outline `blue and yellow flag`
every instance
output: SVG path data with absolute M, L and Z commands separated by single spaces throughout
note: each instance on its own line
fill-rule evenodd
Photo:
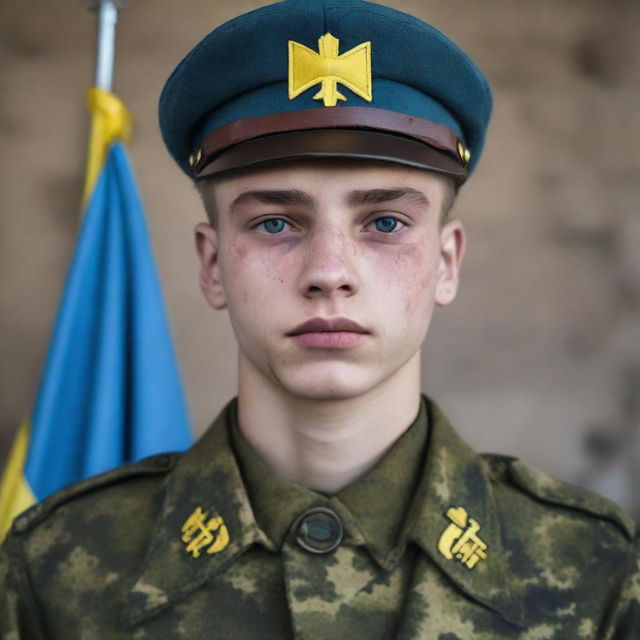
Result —
M 96 88 L 89 90 L 89 103 L 92 113 L 92 127 L 83 206 L 85 214 L 57 316 L 55 327 L 31 420 L 25 420 L 19 429 L 0 487 L 0 540 L 18 513 L 57 490 L 89 476 L 159 452 L 182 450 L 192 442 L 187 411 L 142 209 L 123 142 L 129 138 L 130 117 L 121 101 L 114 95 Z

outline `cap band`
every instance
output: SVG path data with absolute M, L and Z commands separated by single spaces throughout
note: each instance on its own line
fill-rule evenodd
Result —
M 330 158 L 351 158 L 387 162 L 442 173 L 450 176 L 460 183 L 466 179 L 466 170 L 447 154 L 417 140 L 389 133 L 367 130 L 345 129 L 326 129 L 322 130 L 307 130 L 273 134 L 249 140 L 234 146 L 205 162 L 204 155 L 197 165 L 194 177 L 202 178 L 236 170 L 251 169 L 281 161 Z
M 240 157 L 245 166 L 289 157 L 320 156 L 328 157 L 335 156 L 373 158 L 443 172 L 462 180 L 467 176 L 468 152 L 456 132 L 445 125 L 410 115 L 369 107 L 341 107 L 332 109 L 311 109 L 246 118 L 218 127 L 205 136 L 200 148 L 193 157 L 193 175 L 197 178 L 240 167 Z M 380 135 L 367 135 L 364 144 L 357 144 L 354 135 L 337 135 L 337 131 L 350 131 L 357 130 L 360 137 L 366 132 Z M 306 153 L 300 143 L 303 137 L 307 144 L 313 139 L 313 147 Z M 286 137 L 288 148 L 282 144 L 284 138 L 279 134 L 290 134 Z M 315 132 L 315 136 L 302 136 L 304 132 Z M 255 160 L 250 157 L 252 152 L 256 154 Z M 234 152 L 236 145 L 243 146 Z M 269 158 L 269 152 L 275 157 Z

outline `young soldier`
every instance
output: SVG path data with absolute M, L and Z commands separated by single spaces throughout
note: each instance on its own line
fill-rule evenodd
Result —
M 199 442 L 184 455 L 166 454 L 81 483 L 33 508 L 16 520 L 0 561 L 2 638 L 175 638 L 418 639 L 628 639 L 640 637 L 640 576 L 633 523 L 605 499 L 558 483 L 520 461 L 502 456 L 480 456 L 463 443 L 434 403 L 420 394 L 420 352 L 434 307 L 449 304 L 455 296 L 465 240 L 462 223 L 446 218 L 455 194 L 480 157 L 492 99 L 486 81 L 467 56 L 435 29 L 398 11 L 356 0 L 287 0 L 234 19 L 205 38 L 172 73 L 160 101 L 161 128 L 170 152 L 201 190 L 210 223 L 196 227 L 201 287 L 213 308 L 228 308 L 239 345 L 239 392 Z

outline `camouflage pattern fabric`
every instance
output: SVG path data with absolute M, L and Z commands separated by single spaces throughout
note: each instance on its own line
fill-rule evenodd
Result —
M 335 496 L 325 496 L 274 477 L 261 463 L 236 429 L 234 402 L 229 405 L 202 439 L 185 454 L 157 456 L 68 488 L 18 517 L 0 552 L 0 639 L 41 639 L 205 638 L 216 639 L 386 639 L 481 640 L 515 638 L 526 640 L 628 640 L 640 638 L 640 555 L 633 524 L 616 506 L 602 498 L 558 482 L 518 460 L 502 456 L 479 455 L 462 442 L 435 404 L 425 398 L 417 421 L 369 473 Z M 341 544 L 329 553 L 315 554 L 302 547 L 292 520 L 316 507 L 336 515 L 345 532 Z

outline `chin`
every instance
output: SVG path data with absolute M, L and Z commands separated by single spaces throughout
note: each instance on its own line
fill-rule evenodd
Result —
M 278 377 L 279 383 L 289 394 L 303 399 L 323 401 L 335 401 L 346 400 L 360 396 L 366 393 L 376 386 L 376 382 L 361 371 L 355 370 L 353 366 L 347 367 L 319 367 L 309 368 L 305 371 L 292 371 L 282 372 Z

